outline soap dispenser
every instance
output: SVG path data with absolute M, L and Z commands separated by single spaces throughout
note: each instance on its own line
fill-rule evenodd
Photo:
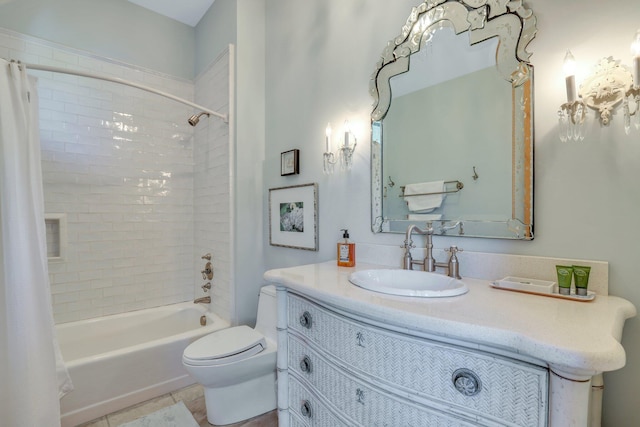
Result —
M 341 229 L 343 232 L 343 240 L 337 243 L 337 265 L 345 267 L 351 267 L 355 266 L 355 243 L 349 241 L 349 234 L 347 229 Z

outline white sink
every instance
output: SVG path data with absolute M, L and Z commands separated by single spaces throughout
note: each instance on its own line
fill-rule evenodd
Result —
M 349 277 L 349 281 L 355 285 L 372 291 L 394 295 L 432 298 L 439 297 L 448 297 L 461 295 L 468 292 L 468 287 L 463 281 L 440 274 L 414 270 L 390 269 L 373 269 L 354 272 Z

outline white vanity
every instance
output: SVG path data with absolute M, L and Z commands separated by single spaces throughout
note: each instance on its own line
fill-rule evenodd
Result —
M 354 271 L 381 267 L 361 264 L 354 268 L 340 268 L 331 262 L 267 271 L 264 278 L 278 288 L 278 402 L 280 426 L 484 426 L 563 427 L 588 425 L 592 376 L 625 366 L 625 353 L 620 343 L 624 321 L 637 313 L 632 304 L 621 298 L 599 295 L 593 302 L 576 302 L 493 289 L 488 281 L 464 278 L 469 290 L 465 295 L 445 298 L 422 298 L 386 295 L 359 288 L 348 282 L 348 275 Z

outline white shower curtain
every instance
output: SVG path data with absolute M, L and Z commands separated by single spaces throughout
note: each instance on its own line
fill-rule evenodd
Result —
M 72 388 L 55 336 L 47 260 L 38 118 L 38 102 L 35 79 L 27 76 L 23 66 L 0 59 L 0 259 L 0 347 L 0 425 L 10 427 L 60 426 L 60 410 L 59 397 Z

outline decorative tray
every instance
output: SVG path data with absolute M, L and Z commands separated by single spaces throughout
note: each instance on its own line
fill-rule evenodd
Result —
M 575 290 L 573 288 L 570 295 L 562 295 L 558 293 L 556 283 L 534 279 L 529 279 L 514 277 L 506 277 L 502 279 L 490 283 L 493 288 L 517 292 L 556 298 L 584 302 L 594 301 L 596 293 L 589 291 L 586 296 L 582 296 L 575 294 Z

